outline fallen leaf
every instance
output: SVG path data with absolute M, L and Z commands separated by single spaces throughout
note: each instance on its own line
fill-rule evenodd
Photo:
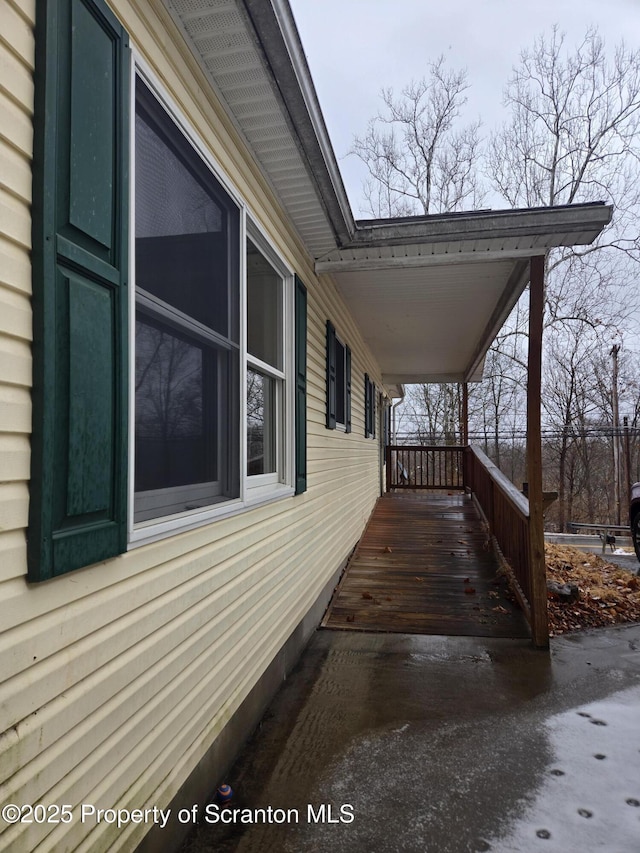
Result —
M 362 594 L 362 598 L 368 600 L 374 599 L 373 598 L 373 596 L 368 592 L 363 592 Z
M 509 611 L 501 605 L 497 605 L 497 606 L 492 608 L 493 611 L 496 612 L 503 614 L 509 614 Z
M 464 592 L 467 594 L 475 594 L 476 591 L 475 588 L 468 586 L 466 588 L 465 586 Z
M 392 553 L 392 549 L 388 546 L 385 546 L 384 550 L 383 548 L 383 553 Z

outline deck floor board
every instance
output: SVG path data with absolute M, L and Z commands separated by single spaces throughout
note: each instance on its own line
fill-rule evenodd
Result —
M 321 625 L 329 629 L 491 637 L 529 637 L 530 633 L 523 613 L 512 600 L 478 513 L 471 499 L 463 493 L 429 492 L 392 492 L 379 499 L 361 539 L 335 592 Z

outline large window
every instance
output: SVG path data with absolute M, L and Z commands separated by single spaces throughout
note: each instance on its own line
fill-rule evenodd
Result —
M 232 500 L 251 499 L 283 485 L 292 486 L 291 444 L 293 395 L 290 385 L 292 347 L 287 345 L 287 328 L 292 338 L 291 299 L 293 281 L 267 242 L 221 184 L 208 165 L 141 80 L 137 81 L 136 101 L 135 162 L 135 265 L 136 299 L 135 346 L 135 523 L 149 522 L 204 509 Z
M 240 480 L 237 432 L 239 421 L 239 210 L 187 140 L 139 79 L 136 94 L 135 161 L 135 266 L 136 298 L 135 353 L 135 521 L 142 521 L 207 506 L 218 501 L 238 497 Z

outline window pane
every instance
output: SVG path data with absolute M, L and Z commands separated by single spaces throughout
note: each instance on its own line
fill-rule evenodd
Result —
M 153 489 L 217 479 L 215 454 L 207 450 L 212 444 L 205 441 L 206 429 L 205 425 L 206 415 L 211 413 L 211 406 L 207 406 L 206 397 L 216 398 L 215 382 L 218 354 L 213 350 L 209 350 L 165 327 L 139 315 L 136 322 L 136 490 Z M 208 389 L 204 385 L 205 363 L 212 382 Z M 215 430 L 215 417 L 208 427 Z
M 228 396 L 220 392 L 225 387 L 230 354 L 202 344 L 138 312 L 136 323 L 136 357 L 135 466 L 136 520 L 182 511 L 209 504 L 224 494 L 224 475 L 219 469 L 218 446 L 227 429 L 226 424 L 233 416 L 225 402 Z M 168 490 L 168 494 L 158 494 L 158 490 Z
M 249 475 L 253 475 L 276 472 L 277 468 L 276 449 L 276 411 L 277 381 L 250 369 L 247 372 L 247 471 Z
M 136 251 L 136 284 L 141 288 L 224 336 L 237 340 L 235 309 L 229 297 L 231 279 L 237 266 L 233 246 L 237 246 L 238 214 L 217 181 L 161 108 L 138 83 L 138 100 L 136 118 L 136 192 L 135 215 Z
M 248 352 L 256 358 L 278 369 L 282 369 L 282 297 L 283 279 L 251 241 L 247 239 L 247 250 Z

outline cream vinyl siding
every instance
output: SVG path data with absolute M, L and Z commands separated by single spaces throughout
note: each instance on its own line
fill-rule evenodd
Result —
M 270 190 L 160 4 L 117 2 L 112 7 L 131 34 L 132 42 L 186 118 L 209 145 L 216 160 L 277 249 L 308 286 L 308 491 L 132 550 L 116 559 L 36 585 L 26 583 L 26 530 L 28 507 L 30 409 L 30 216 L 33 89 L 33 25 L 35 12 L 33 0 L 6 0 L 0 7 L 0 560 L 0 802 L 4 803 L 90 803 L 102 808 L 166 807 L 355 544 L 378 494 L 378 442 L 364 439 L 363 371 L 380 382 L 379 372 L 329 278 L 318 282 L 297 235 L 291 229 Z M 107 851 L 134 849 L 147 829 L 142 825 L 82 824 L 77 817 L 68 825 L 2 825 L 1 849 Z M 329 318 L 352 350 L 352 434 L 325 429 L 325 322 Z
M 34 2 L 13 3 L 9 0 L 0 6 L 0 581 L 0 628 L 4 627 L 8 606 L 4 601 L 5 588 L 12 579 L 23 578 L 26 572 L 25 529 L 28 511 L 28 485 L 30 460 L 29 437 L 31 422 L 30 386 L 31 382 L 31 310 L 30 305 L 31 273 L 29 252 L 31 247 L 31 175 L 34 45 L 33 40 Z

